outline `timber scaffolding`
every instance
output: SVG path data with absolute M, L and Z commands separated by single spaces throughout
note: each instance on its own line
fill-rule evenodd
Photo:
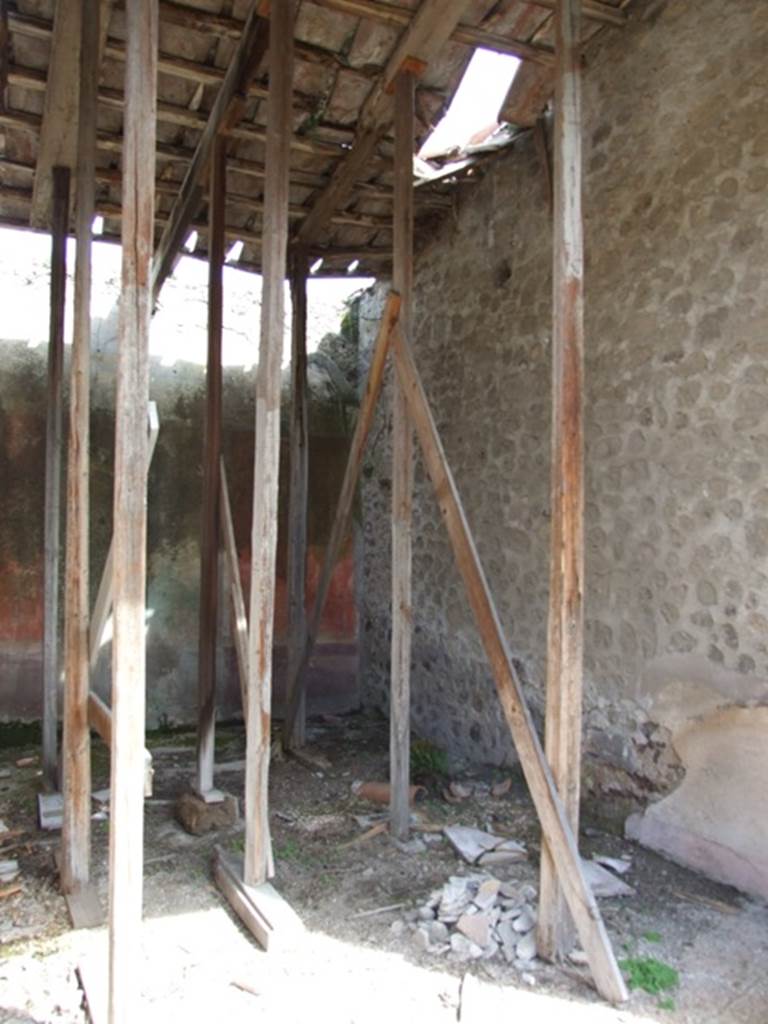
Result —
M 213 801 L 215 662 L 219 546 L 228 562 L 247 737 L 244 862 L 235 866 L 219 856 L 213 871 L 224 894 L 259 941 L 267 945 L 292 918 L 267 880 L 274 874 L 268 812 L 284 280 L 289 276 L 293 300 L 290 440 L 289 579 L 289 700 L 282 738 L 287 751 L 302 752 L 306 674 L 332 572 L 349 524 L 363 454 L 388 362 L 393 364 L 391 831 L 400 838 L 408 833 L 412 501 L 414 437 L 421 450 L 544 835 L 538 953 L 552 960 L 564 956 L 578 933 L 599 992 L 612 1003 L 626 999 L 626 989 L 578 854 L 583 612 L 583 256 L 581 199 L 581 48 L 593 35 L 623 23 L 626 0 L 423 0 L 397 5 L 371 0 L 266 0 L 209 11 L 162 0 L 58 0 L 26 0 L 0 4 L 0 223 L 51 231 L 53 241 L 46 480 L 46 590 L 44 763 L 49 787 L 58 785 L 56 612 L 65 240 L 71 228 L 77 240 L 68 466 L 65 592 L 61 880 L 75 924 L 100 917 L 90 878 L 90 724 L 111 746 L 109 1021 L 137 1020 L 135 969 L 141 949 L 145 684 L 146 481 L 157 424 L 149 399 L 148 336 L 151 311 L 193 228 L 202 234 L 197 253 L 209 259 L 209 337 L 205 420 L 197 771 L 193 785 L 201 800 Z M 441 216 L 479 162 L 472 156 L 415 180 L 413 153 L 448 104 L 471 53 L 478 46 L 516 55 L 523 61 L 500 115 L 522 130 L 534 126 L 553 205 L 553 362 L 552 530 L 545 745 L 536 734 L 416 366 L 410 340 L 414 244 L 430 217 Z M 306 284 L 310 263 L 323 258 L 322 273 L 339 273 L 355 260 L 360 274 L 391 274 L 392 283 L 363 395 L 316 601 L 308 622 L 304 613 L 307 482 Z M 222 273 L 227 238 L 245 243 L 239 265 L 264 275 L 258 372 L 250 604 L 242 594 L 221 450 Z M 88 433 L 92 222 L 104 216 L 104 237 L 122 238 L 123 262 L 117 386 L 113 545 L 93 612 L 89 608 Z M 90 660 L 112 603 L 112 709 L 90 693 Z M 552 133 L 541 126 L 540 113 L 554 95 Z M 74 218 L 70 218 L 70 177 L 74 178 Z

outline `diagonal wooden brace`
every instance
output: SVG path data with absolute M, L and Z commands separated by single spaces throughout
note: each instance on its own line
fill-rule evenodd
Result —
M 500 699 L 530 792 L 568 904 L 572 914 L 598 990 L 612 1004 L 627 1000 L 627 991 L 594 896 L 583 874 L 577 844 L 556 788 L 514 667 L 490 591 L 409 345 L 397 323 L 390 337 L 397 375 L 449 535 L 454 554 L 492 671 Z

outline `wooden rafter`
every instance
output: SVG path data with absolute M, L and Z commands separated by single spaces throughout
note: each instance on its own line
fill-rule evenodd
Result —
M 244 94 L 266 51 L 268 40 L 267 24 L 260 14 L 267 0 L 261 0 L 253 6 L 244 28 L 241 39 L 212 108 L 176 201 L 155 254 L 152 269 L 152 289 L 155 302 L 166 278 L 172 271 L 191 222 L 198 210 L 203 198 L 203 179 L 207 170 L 215 138 L 222 132 L 226 134 L 239 121 L 244 109 Z
M 393 115 L 391 89 L 397 75 L 406 63 L 423 68 L 450 37 L 467 5 L 469 0 L 423 0 L 415 16 L 409 22 L 387 64 L 384 74 L 374 87 L 363 106 L 358 121 L 360 128 L 355 142 L 348 154 L 339 161 L 328 185 L 319 195 L 296 234 L 296 239 L 300 244 L 309 245 L 317 239 L 335 212 L 345 203 L 364 169 L 369 163 L 379 140 L 391 124 Z
M 30 220 L 33 225 L 46 228 L 50 223 L 52 194 L 52 171 L 54 166 L 63 166 L 75 171 L 78 113 L 79 61 L 82 5 L 81 0 L 61 0 L 55 6 L 50 55 L 42 119 Z M 16 16 L 9 16 L 9 27 L 13 32 Z

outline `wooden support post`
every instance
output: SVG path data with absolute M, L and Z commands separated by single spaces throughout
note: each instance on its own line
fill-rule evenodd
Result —
M 581 138 L 580 0 L 560 0 L 556 12 L 556 83 L 554 121 L 554 195 L 552 386 L 551 540 L 545 740 L 546 755 L 574 836 L 578 836 L 581 760 L 583 641 L 583 492 L 583 234 L 581 202 Z M 546 835 L 542 844 L 538 946 L 539 954 L 551 960 L 566 955 L 572 948 L 575 932 Z
M 400 296 L 390 292 L 385 308 L 373 352 L 365 388 L 361 400 L 337 506 L 324 560 L 304 649 L 295 677 L 289 684 L 291 695 L 284 725 L 284 734 L 291 735 L 293 723 L 306 682 L 306 672 L 318 634 L 323 611 L 333 573 L 349 526 L 354 498 L 362 465 L 363 456 L 381 391 L 392 329 L 398 318 L 400 307 Z
M 594 896 L 583 874 L 576 841 L 557 791 L 529 711 L 463 509 L 408 343 L 397 325 L 391 334 L 396 370 L 450 539 L 457 567 L 461 575 L 496 685 L 500 700 L 542 828 L 542 834 L 553 856 L 568 905 L 572 913 L 599 992 L 610 1002 L 619 1003 L 627 999 L 626 987 L 616 961 Z
M 288 638 L 287 687 L 296 685 L 297 671 L 306 641 L 307 625 L 305 602 L 306 575 L 309 442 L 308 419 L 306 330 L 307 326 L 307 290 L 308 256 L 306 250 L 298 247 L 293 254 L 291 273 L 292 321 L 291 400 L 289 441 L 290 457 L 290 484 L 288 522 Z M 291 735 L 283 734 L 283 741 L 294 749 L 302 747 L 306 740 L 306 688 L 301 694 Z M 290 705 L 291 692 L 286 688 L 286 707 Z
M 66 282 L 66 247 L 69 217 L 70 169 L 65 167 L 53 167 L 53 192 L 51 264 L 50 318 L 48 357 L 45 490 L 43 688 L 43 768 L 45 785 L 50 790 L 58 790 L 58 743 L 57 739 L 59 671 L 58 614 L 60 535 L 60 504 L 62 413 L 62 384 Z
M 390 740 L 390 834 L 399 839 L 407 839 L 410 822 L 410 669 L 412 634 L 411 564 L 412 558 L 413 433 L 402 391 L 396 378 L 393 382 L 392 479 L 392 628 L 391 651 Z M 413 269 L 413 154 L 415 79 L 411 71 L 401 71 L 395 82 L 394 137 L 393 288 L 401 297 L 400 325 L 407 336 L 410 330 L 411 296 Z
M 117 376 L 114 503 L 113 713 L 109 901 L 109 1024 L 128 1024 L 140 1018 L 137 1003 L 137 967 L 141 958 L 144 756 L 146 657 L 146 557 L 148 441 L 146 423 L 149 382 L 148 342 L 151 307 L 150 277 L 153 243 L 158 27 L 158 0 L 134 0 L 126 6 L 126 61 L 123 165 L 122 280 Z
M 209 268 L 208 297 L 208 339 L 202 505 L 199 647 L 197 764 L 195 789 L 203 800 L 223 799 L 214 789 L 216 653 L 219 581 L 218 576 L 222 374 L 223 271 L 225 239 L 226 158 L 226 139 L 219 135 L 214 142 L 210 179 L 208 254 Z
M 81 24 L 79 108 L 77 147 L 76 219 L 75 228 L 77 244 L 75 272 L 74 325 L 70 381 L 70 414 L 67 487 L 65 614 L 65 685 L 63 715 L 62 762 L 63 813 L 61 875 L 63 892 L 73 894 L 90 882 L 90 818 L 91 812 L 90 739 L 88 723 L 89 665 L 89 412 L 91 273 L 92 220 L 94 215 L 99 23 L 99 0 L 84 0 Z
M 277 528 L 280 427 L 281 372 L 288 223 L 290 137 L 292 121 L 293 35 L 296 6 L 295 0 L 272 4 L 270 17 L 265 202 L 262 259 L 263 280 L 260 351 L 256 395 L 255 456 L 252 534 L 252 563 L 249 620 L 249 669 L 245 795 L 246 827 L 244 881 L 249 887 L 264 883 L 271 873 L 271 847 L 268 813 L 268 778 L 271 748 L 272 659 Z

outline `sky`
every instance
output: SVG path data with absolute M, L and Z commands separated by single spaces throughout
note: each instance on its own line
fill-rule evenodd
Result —
M 452 102 L 444 118 L 423 145 L 419 155 L 426 159 L 430 152 L 441 152 L 454 145 L 461 146 L 477 131 L 495 122 L 500 109 L 520 62 L 516 57 L 476 48 Z

